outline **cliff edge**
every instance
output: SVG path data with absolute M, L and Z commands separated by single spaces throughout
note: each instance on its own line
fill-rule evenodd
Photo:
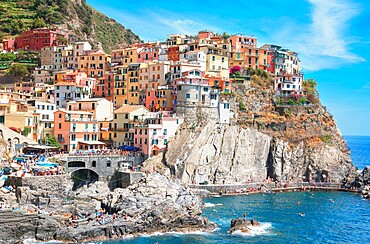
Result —
M 223 94 L 221 98 L 229 101 L 233 108 L 234 117 L 229 124 L 221 124 L 215 120 L 197 116 L 183 124 L 173 139 L 168 143 L 166 152 L 150 160 L 145 165 L 149 171 L 153 165 L 158 170 L 162 170 L 185 182 L 199 184 L 205 183 L 222 184 L 244 183 L 252 181 L 259 182 L 269 177 L 275 180 L 307 181 L 315 181 L 340 182 L 344 179 L 355 179 L 356 169 L 351 160 L 350 153 L 333 117 L 320 102 L 317 95 L 299 97 L 295 100 L 290 98 L 277 96 L 272 87 L 273 78 L 263 73 L 258 75 L 252 75 L 250 79 L 246 79 L 241 82 L 234 82 L 233 86 L 234 94 Z

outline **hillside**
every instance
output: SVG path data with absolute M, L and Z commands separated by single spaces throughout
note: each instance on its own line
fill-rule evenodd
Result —
M 85 0 L 27 0 L 6 0 L 0 2 L 0 38 L 18 35 L 23 31 L 32 28 L 48 26 L 58 26 L 68 28 L 72 34 L 76 35 L 78 40 L 89 40 L 95 47 L 100 41 L 104 50 L 108 52 L 121 46 L 126 44 L 130 44 L 134 42 L 140 41 L 140 38 L 131 31 L 112 19 L 97 11 L 87 4 Z

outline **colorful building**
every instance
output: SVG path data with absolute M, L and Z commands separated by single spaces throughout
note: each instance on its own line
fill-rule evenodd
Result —
M 130 146 L 134 146 L 134 133 L 133 129 L 135 125 L 141 122 L 145 117 L 148 111 L 144 106 L 140 105 L 124 105 L 114 111 L 113 126 L 112 130 L 113 132 L 113 147 L 118 148 L 124 145 Z
M 67 39 L 68 39 L 68 33 L 66 30 L 55 28 L 39 28 L 37 29 L 24 31 L 21 35 L 15 38 L 15 50 L 22 49 L 39 51 L 43 49 L 41 48 L 47 47 L 56 46 L 61 44 L 60 40 L 61 37 Z
M 295 94 L 303 94 L 302 90 L 303 74 L 281 74 L 276 77 L 274 84 L 274 88 L 277 94 L 283 96 L 287 96 Z
M 77 150 L 94 150 L 107 148 L 106 147 L 105 143 L 98 141 L 99 129 L 98 125 L 98 121 L 94 118 L 94 114 L 90 112 L 82 111 L 71 111 L 61 108 L 54 112 L 54 135 L 62 146 L 62 149 L 67 152 L 73 152 Z
M 137 124 L 134 128 L 134 146 L 142 150 L 146 158 L 157 155 L 161 151 L 165 151 L 168 141 L 174 136 L 176 132 L 178 127 L 183 123 L 183 118 L 175 117 L 172 113 L 166 112 L 160 112 L 158 113 L 148 113 L 147 116 L 142 123 Z
M 15 51 L 15 40 L 11 38 L 9 39 L 4 39 L 2 43 L 3 43 L 3 50 L 8 52 L 12 52 Z

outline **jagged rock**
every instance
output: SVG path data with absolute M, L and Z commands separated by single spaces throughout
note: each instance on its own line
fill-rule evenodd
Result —
M 251 220 L 241 219 L 243 218 L 238 218 L 236 219 L 232 219 L 231 221 L 231 225 L 229 229 L 229 233 L 231 234 L 237 231 L 240 231 L 244 233 L 250 231 L 251 226 L 257 226 L 261 225 L 257 221 L 252 219 Z
M 155 165 L 157 169 L 165 174 L 171 173 L 186 183 L 201 183 L 205 182 L 219 184 L 232 184 L 236 182 L 244 183 L 249 180 L 261 181 L 268 176 L 276 180 L 311 181 L 327 181 L 338 182 L 347 177 L 349 181 L 353 178 L 356 170 L 351 161 L 349 153 L 336 144 L 327 144 L 323 143 L 313 146 L 304 141 L 294 144 L 258 131 L 252 128 L 242 128 L 237 125 L 221 125 L 213 121 L 208 121 L 205 125 L 195 129 L 184 126 L 180 129 L 174 139 L 169 142 L 167 151 L 164 157 L 160 155 L 145 164 L 147 169 Z M 174 168 L 173 173 L 169 168 Z

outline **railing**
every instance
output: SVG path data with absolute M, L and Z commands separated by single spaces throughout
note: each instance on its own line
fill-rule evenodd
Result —
M 64 143 L 65 141 L 65 139 L 61 137 L 56 138 L 58 139 L 58 142 L 60 142 Z

